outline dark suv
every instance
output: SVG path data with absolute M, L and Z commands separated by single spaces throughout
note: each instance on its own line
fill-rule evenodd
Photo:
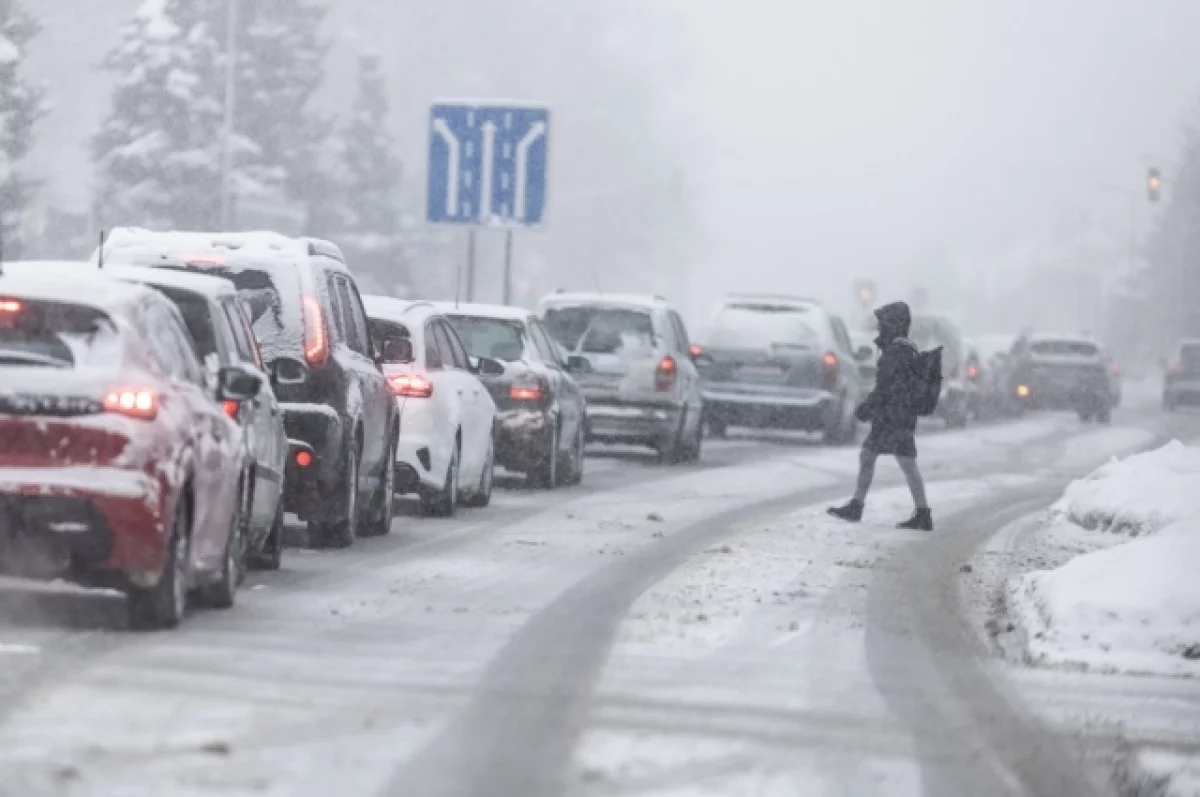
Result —
M 293 239 L 269 233 L 156 233 L 134 229 L 116 229 L 104 245 L 104 260 L 113 263 L 174 268 L 224 277 L 234 284 L 245 306 L 282 411 L 290 450 L 285 473 L 284 508 L 308 522 L 311 542 L 336 547 L 350 546 L 357 536 L 387 534 L 391 524 L 396 428 L 395 406 L 370 343 L 367 320 L 355 281 L 337 246 L 317 239 Z
M 1020 405 L 1033 409 L 1063 409 L 1076 411 L 1082 421 L 1094 420 L 1109 424 L 1114 403 L 1111 366 L 1106 354 L 1097 342 L 1086 337 L 1066 335 L 1021 336 L 1014 344 L 1010 354 L 1012 369 L 1010 390 Z

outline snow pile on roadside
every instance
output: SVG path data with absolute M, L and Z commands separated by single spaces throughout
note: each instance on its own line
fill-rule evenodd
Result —
M 1052 514 L 1053 522 L 1095 529 L 1122 529 L 1140 538 L 1113 546 L 1111 537 L 1096 539 L 1095 550 L 1076 557 L 1057 569 L 1030 573 L 1012 579 L 1008 586 L 1008 604 L 1024 638 L 1029 657 L 1033 662 L 1125 672 L 1200 676 L 1200 580 L 1196 576 L 1196 563 L 1200 561 L 1200 503 L 1197 498 L 1200 470 L 1200 450 L 1173 443 L 1161 449 L 1107 465 L 1070 486 Z
M 1134 455 L 1122 460 L 1114 459 L 1088 476 L 1071 484 L 1054 508 L 1071 522 L 1089 529 L 1109 530 L 1134 536 L 1153 533 L 1174 522 L 1200 514 L 1200 448 L 1186 446 L 1177 440 L 1158 449 Z
M 1200 797 L 1200 757 L 1159 750 L 1145 750 L 1137 753 L 1121 773 L 1121 779 L 1124 793 L 1154 795 L 1161 797 Z

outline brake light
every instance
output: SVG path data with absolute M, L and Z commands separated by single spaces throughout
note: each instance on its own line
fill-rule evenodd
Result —
M 1017 396 L 1021 398 L 1025 398 L 1029 397 L 1030 393 L 1030 388 L 1026 385 L 1022 384 L 1017 386 L 1016 391 Z
M 677 364 L 673 357 L 668 355 L 662 358 L 656 367 L 655 384 L 656 391 L 663 392 L 670 390 L 674 386 L 677 374 Z
M 301 468 L 307 468 L 313 463 L 313 455 L 309 451 L 301 450 L 296 453 L 294 459 L 296 464 Z
M 1112 375 L 1116 376 L 1120 376 L 1122 371 L 1120 364 L 1114 363 L 1111 367 L 1111 371 Z
M 140 420 L 151 420 L 156 417 L 159 404 L 157 395 L 150 390 L 134 388 L 127 389 L 119 388 L 108 391 L 103 402 L 105 411 L 117 413 Z
M 1175 363 L 1168 366 L 1167 373 L 1173 376 L 1181 375 L 1183 371 L 1182 365 L 1179 363 Z
M 967 366 L 967 377 L 973 380 L 978 378 L 979 374 L 979 370 L 977 364 L 972 363 Z
M 542 400 L 545 394 L 540 385 L 513 385 L 510 389 L 510 396 L 513 400 L 520 401 L 529 401 L 534 402 Z
M 230 419 L 237 420 L 239 415 L 240 405 L 239 401 L 229 400 L 224 400 L 222 403 L 222 408 L 224 412 Z
M 837 356 L 834 352 L 829 352 L 824 355 L 822 362 L 824 370 L 824 375 L 826 383 L 832 383 L 836 381 L 838 374 L 840 362 Z
M 694 343 L 689 345 L 689 354 L 693 357 L 699 357 L 704 353 L 703 348 L 699 345 Z
M 392 395 L 397 397 L 426 398 L 432 397 L 433 385 L 427 378 L 418 374 L 398 374 L 388 378 L 387 382 Z
M 310 365 L 323 365 L 327 358 L 329 349 L 327 331 L 323 313 L 319 301 L 311 295 L 305 295 L 302 300 L 303 324 L 303 341 L 305 360 Z
M 20 301 L 13 299 L 0 299 L 0 313 L 11 314 L 15 314 L 21 312 L 24 307 Z

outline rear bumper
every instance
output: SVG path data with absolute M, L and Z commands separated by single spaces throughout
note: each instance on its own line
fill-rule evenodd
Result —
M 528 472 L 543 462 L 554 427 L 554 418 L 550 410 L 524 409 L 510 409 L 497 412 L 494 434 L 496 463 L 508 470 Z
M 12 575 L 35 578 L 63 578 L 88 585 L 123 586 L 131 581 L 142 585 L 156 583 L 163 566 L 165 547 L 163 495 L 157 482 L 145 473 L 114 468 L 91 467 L 87 468 L 0 468 L 0 571 Z
M 703 391 L 706 417 L 724 424 L 762 428 L 800 428 L 814 431 L 824 428 L 835 420 L 837 408 L 836 395 L 826 390 L 798 390 L 785 393 L 747 392 L 711 387 L 706 387 Z
M 1200 381 L 1190 381 L 1184 382 L 1174 382 L 1164 386 L 1163 395 L 1164 402 L 1180 406 L 1195 406 L 1200 405 Z
M 342 472 L 343 431 L 341 419 L 333 408 L 324 405 L 283 403 L 284 425 L 289 442 L 289 455 L 284 484 L 284 510 L 295 513 L 303 519 L 314 515 L 328 494 L 339 486 Z M 295 454 L 306 448 L 313 456 L 312 464 L 301 468 L 295 461 Z
M 663 445 L 676 433 L 683 408 L 678 405 L 645 405 L 606 403 L 590 398 L 587 408 L 587 441 L 643 444 L 653 446 Z
M 1109 384 L 1102 382 L 1094 381 L 1060 382 L 1042 379 L 1031 379 L 1018 383 L 1028 387 L 1028 396 L 1018 398 L 1019 403 L 1024 406 L 1036 409 L 1064 409 L 1075 410 L 1081 407 L 1089 408 L 1110 406 L 1112 402 Z M 1014 387 L 1014 396 L 1018 395 Z

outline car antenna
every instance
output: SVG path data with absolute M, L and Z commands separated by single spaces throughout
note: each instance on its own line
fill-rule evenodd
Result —
M 104 265 L 104 248 L 106 240 L 106 231 L 102 228 L 99 233 L 99 245 L 97 259 L 97 269 L 103 269 Z

